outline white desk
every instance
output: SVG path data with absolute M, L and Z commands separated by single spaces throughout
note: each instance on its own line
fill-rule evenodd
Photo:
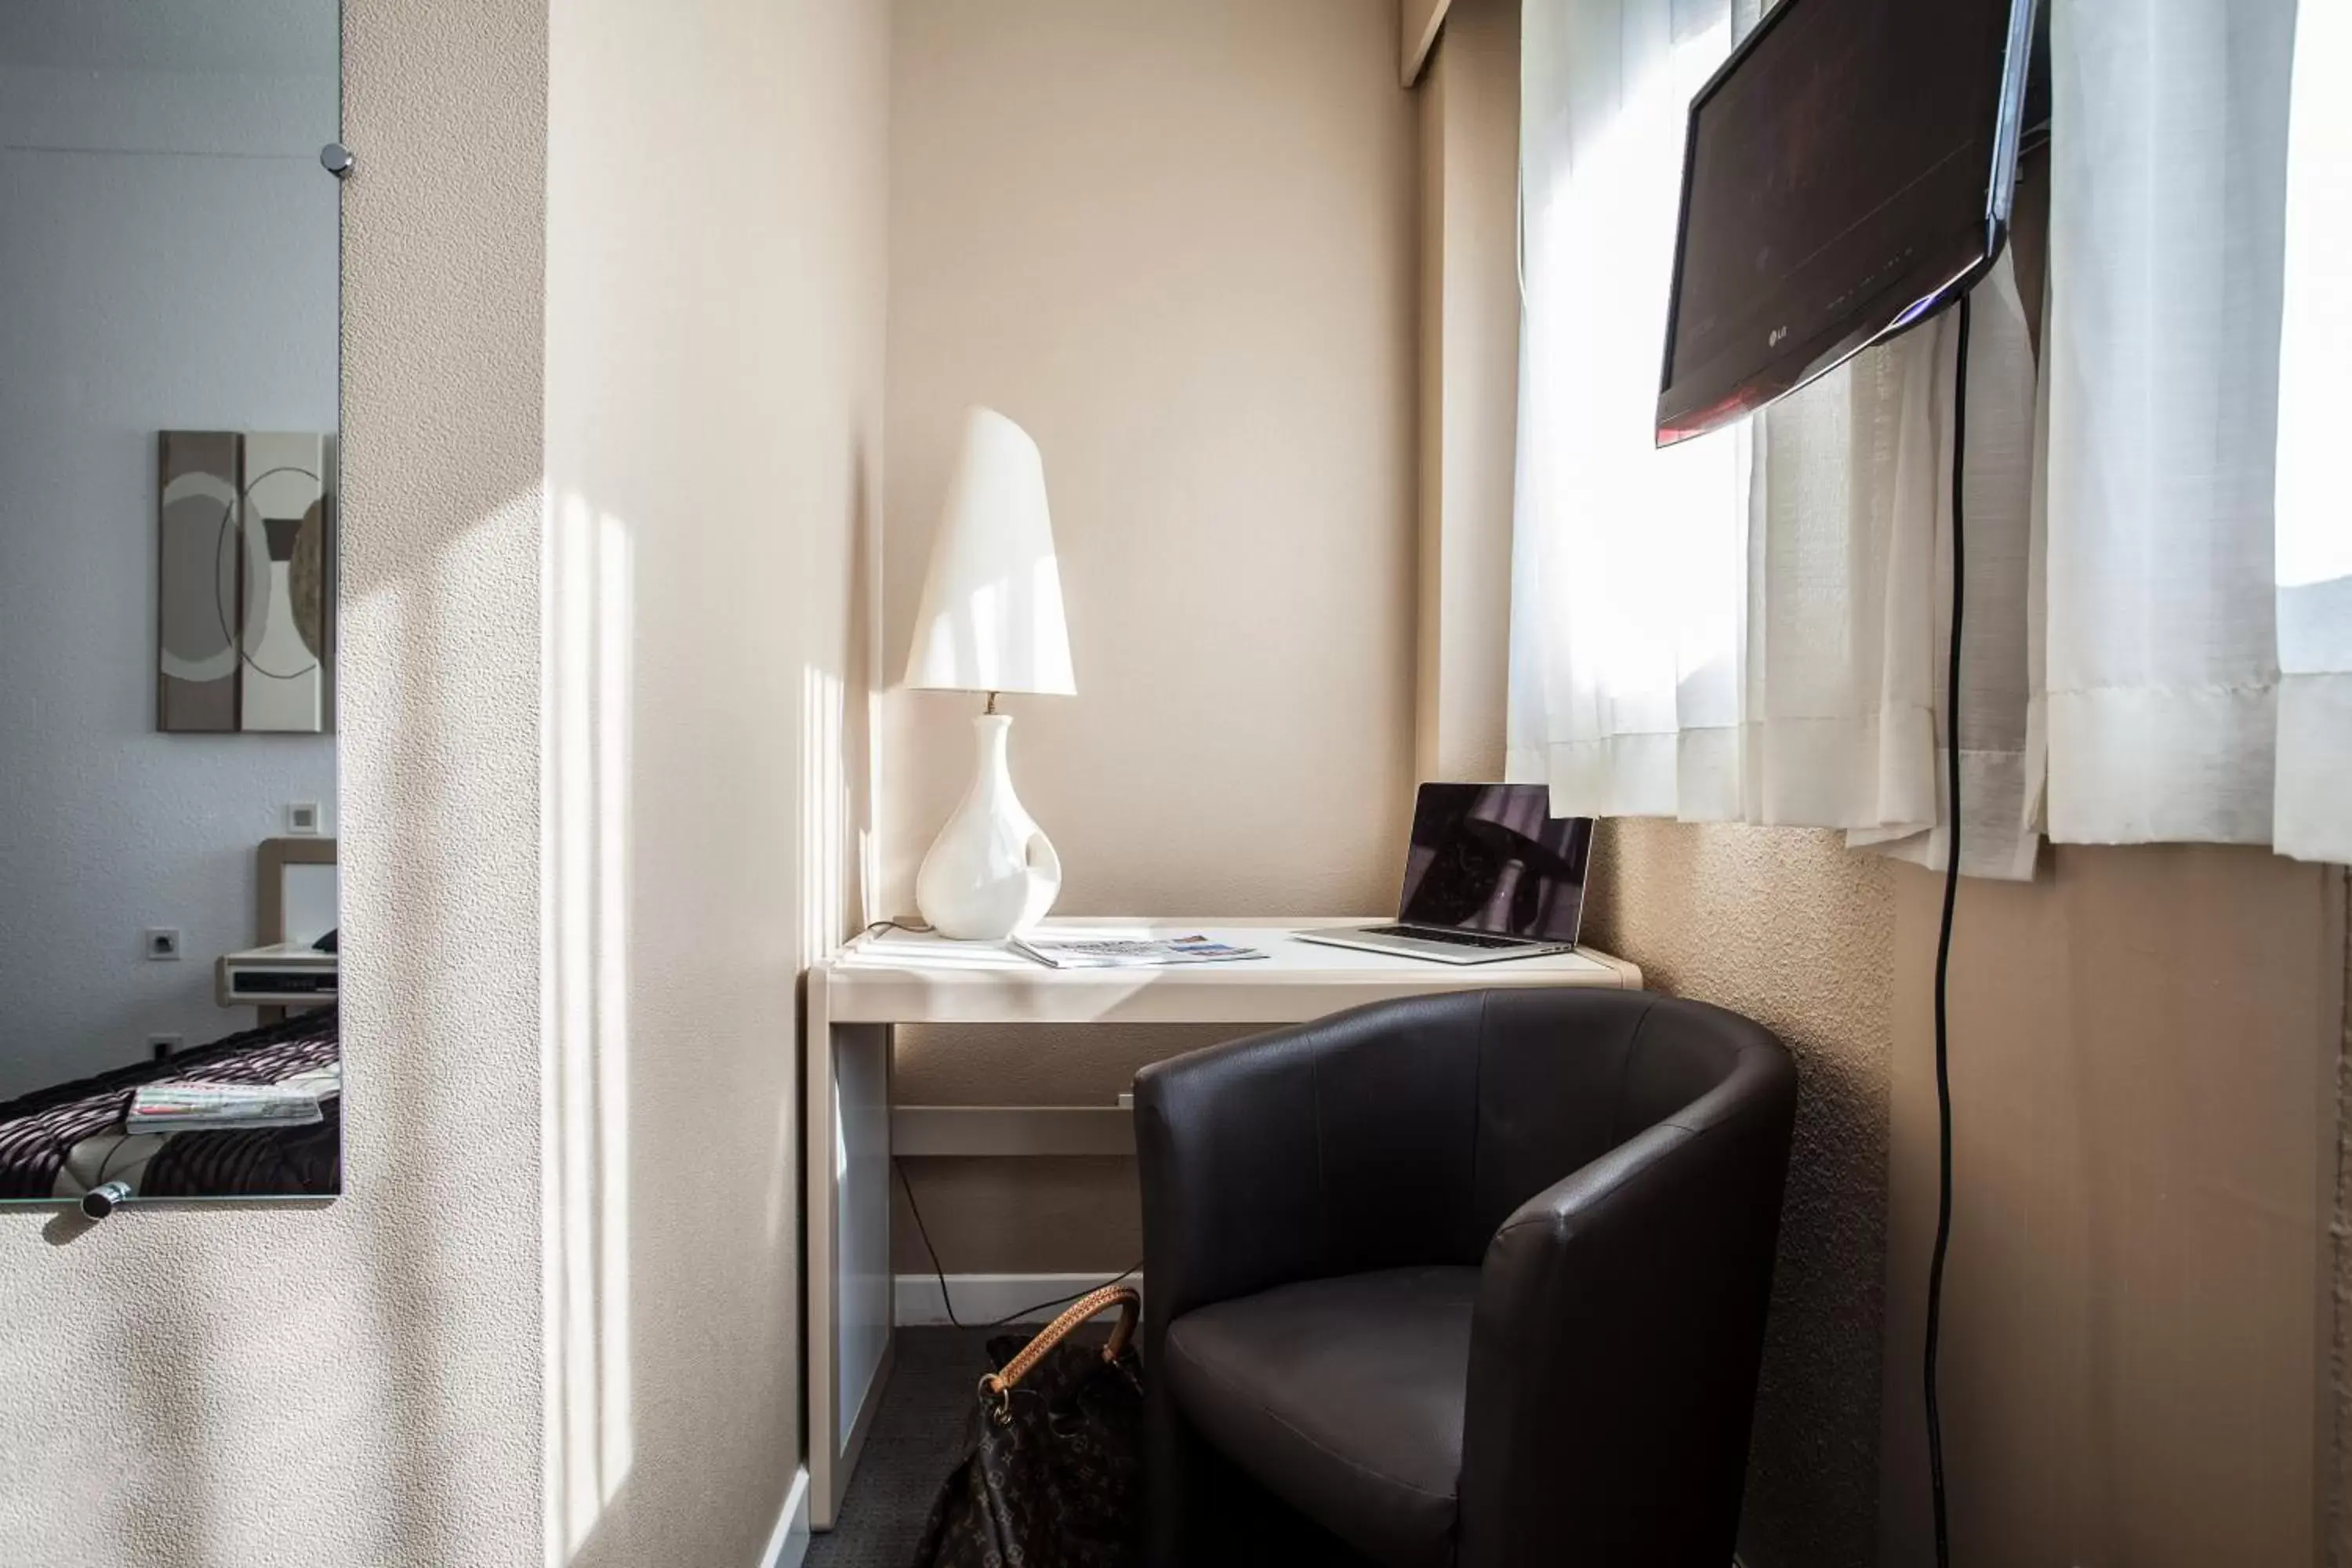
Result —
M 814 1528 L 831 1529 L 890 1365 L 894 1309 L 889 1247 L 891 1153 L 1031 1155 L 1131 1153 L 1129 1112 L 1116 1107 L 894 1107 L 889 1093 L 892 1026 L 901 1024 L 1224 1023 L 1252 1027 L 1303 1021 L 1364 1003 L 1436 992 L 1540 985 L 1641 986 L 1637 966 L 1588 949 L 1569 954 L 1459 967 L 1297 942 L 1290 931 L 1373 921 L 1377 916 L 1246 921 L 1050 920 L 1046 933 L 1144 937 L 1196 934 L 1269 950 L 1265 960 L 1151 968 L 1049 970 L 992 944 L 969 944 L 891 931 L 859 939 L 809 972 L 806 1027 L 807 1407 Z

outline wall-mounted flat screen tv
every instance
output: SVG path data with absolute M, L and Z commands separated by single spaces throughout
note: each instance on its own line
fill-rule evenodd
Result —
M 1954 300 L 1991 265 L 2006 237 L 2032 41 L 2033 0 L 1780 0 L 1694 99 L 1687 122 L 1678 237 L 1656 428 L 1660 446 L 1697 435 L 1765 405 Z

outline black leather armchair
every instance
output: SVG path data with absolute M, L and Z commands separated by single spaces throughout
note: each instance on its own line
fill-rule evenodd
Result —
M 1145 1227 L 1150 1561 L 1158 1568 L 1323 1558 L 1409 1568 L 1725 1568 L 1732 1560 L 1797 1087 L 1792 1059 L 1773 1035 L 1733 1013 L 1643 993 L 1520 988 L 1387 1002 L 1153 1065 L 1137 1078 L 1135 1102 Z

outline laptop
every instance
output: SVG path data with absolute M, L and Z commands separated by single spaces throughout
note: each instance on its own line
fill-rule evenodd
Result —
M 1471 964 L 1572 952 L 1578 937 L 1591 847 L 1593 819 L 1551 817 L 1548 786 L 1539 784 L 1427 784 L 1419 787 L 1398 919 L 1391 924 L 1299 931 L 1304 941 L 1455 964 Z

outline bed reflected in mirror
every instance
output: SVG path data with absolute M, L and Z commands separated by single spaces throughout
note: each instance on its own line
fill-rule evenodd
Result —
M 320 158 L 341 132 L 338 0 L 13 0 L 0 9 L 0 1202 L 77 1204 L 94 1215 L 139 1200 L 329 1198 L 341 1191 L 335 701 L 340 183 Z

